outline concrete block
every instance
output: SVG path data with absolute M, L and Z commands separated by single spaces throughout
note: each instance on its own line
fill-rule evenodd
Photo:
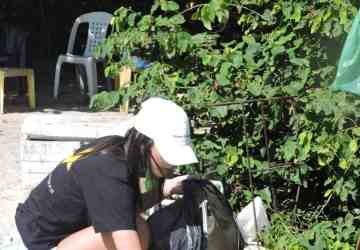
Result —
M 65 141 L 65 142 L 54 141 L 22 140 L 20 144 L 20 160 L 23 161 L 42 162 L 46 162 L 50 161 L 55 162 L 61 161 L 71 154 L 74 150 L 80 147 L 80 142 Z
M 60 162 L 36 162 L 26 161 L 22 161 L 21 164 L 21 171 L 24 173 L 48 173 L 52 171 L 58 164 Z
M 124 135 L 128 128 L 131 127 L 132 121 L 131 116 L 120 113 L 113 112 L 93 113 L 73 112 L 69 111 L 69 112 L 58 114 L 35 113 L 30 115 L 25 119 L 21 130 L 23 135 L 37 135 L 73 137 L 96 138 L 100 136 L 116 134 L 119 135 Z
M 126 131 L 132 126 L 132 116 L 124 113 L 115 112 L 88 113 L 71 111 L 67 111 L 59 114 L 50 113 L 34 113 L 30 115 L 25 119 L 21 129 L 20 155 L 21 175 L 23 184 L 27 188 L 33 188 L 53 170 L 58 164 L 61 161 L 68 157 L 72 152 L 80 147 L 81 141 L 84 142 L 104 136 L 113 135 L 125 135 Z
M 25 190 L 26 189 L 32 189 L 38 185 L 49 173 L 24 173 L 22 172 L 21 174 L 22 184 Z

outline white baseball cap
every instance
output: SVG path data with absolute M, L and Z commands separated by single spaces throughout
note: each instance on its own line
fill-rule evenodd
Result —
M 188 116 L 182 108 L 173 102 L 159 97 L 152 97 L 142 103 L 140 111 L 134 116 L 134 126 L 136 130 L 152 139 L 162 158 L 168 163 L 175 166 L 189 164 L 199 162 L 191 146 L 190 127 Z

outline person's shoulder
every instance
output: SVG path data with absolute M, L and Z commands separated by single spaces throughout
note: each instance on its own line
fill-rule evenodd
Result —
M 106 164 L 113 166 L 122 166 L 127 165 L 127 162 L 124 157 L 119 156 L 115 156 L 113 153 L 109 152 L 104 152 L 100 151 L 92 154 L 82 159 L 78 162 L 81 162 L 85 164 L 89 164 L 101 167 L 99 166 Z
M 115 156 L 110 153 L 97 152 L 75 162 L 71 168 L 71 170 L 76 176 L 80 176 L 83 178 L 119 178 L 125 181 L 129 179 L 132 174 L 131 168 L 127 161 L 122 159 Z
M 97 152 L 85 158 L 80 160 L 75 168 L 78 168 L 82 172 L 86 171 L 87 173 L 92 172 L 96 174 L 111 176 L 121 176 L 125 177 L 130 175 L 130 166 L 126 160 L 121 157 L 116 156 L 111 153 Z

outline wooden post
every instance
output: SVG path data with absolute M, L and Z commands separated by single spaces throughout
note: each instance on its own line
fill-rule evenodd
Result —
M 131 80 L 131 69 L 128 67 L 123 67 L 119 73 L 119 74 L 116 80 L 115 81 L 115 89 L 126 88 L 128 87 Z M 122 103 L 119 108 L 119 111 L 122 112 L 128 113 L 129 106 L 129 102 L 127 99 L 127 101 Z
M 3 114 L 4 108 L 4 86 L 5 76 L 5 72 L 4 72 L 0 70 L 0 113 Z
M 34 72 L 32 69 L 28 69 L 27 74 L 27 90 L 29 105 L 31 109 L 35 109 L 36 105 L 35 94 L 35 89 L 34 76 Z

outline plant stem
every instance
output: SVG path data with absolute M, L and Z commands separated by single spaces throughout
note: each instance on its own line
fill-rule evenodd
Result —
M 264 110 L 263 105 L 260 105 L 261 113 L 261 117 L 263 126 L 264 140 L 265 138 L 266 153 L 267 161 L 270 165 L 271 158 L 270 160 L 269 142 L 268 133 L 267 129 L 266 120 L 264 117 Z M 272 175 L 270 175 L 269 178 L 271 194 L 272 194 L 272 204 L 275 211 L 278 211 L 277 197 L 275 188 L 273 186 L 273 182 Z
M 200 8 L 199 7 L 207 5 L 208 4 L 198 4 L 196 5 L 195 5 L 189 8 L 184 10 L 185 11 L 183 11 L 178 14 L 183 15 L 185 13 L 190 11 L 196 8 Z

